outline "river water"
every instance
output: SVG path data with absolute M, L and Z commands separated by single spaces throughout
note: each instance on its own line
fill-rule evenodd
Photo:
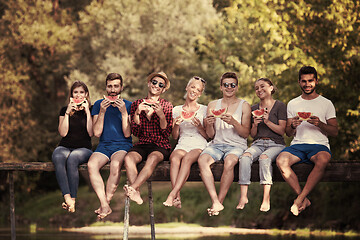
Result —
M 310 236 L 282 235 L 277 236 L 267 235 L 248 234 L 244 235 L 240 235 L 220 236 L 209 237 L 211 236 L 193 238 L 189 237 L 181 237 L 177 236 L 169 237 L 156 236 L 156 239 L 193 240 L 354 240 L 359 238 L 346 237 L 342 235 L 338 236 L 323 237 L 321 236 Z M 46 230 L 38 231 L 35 233 L 31 233 L 17 229 L 16 240 L 95 240 L 112 240 L 123 239 L 123 237 L 118 235 L 95 235 L 80 233 L 72 233 Z M 0 229 L 0 240 L 11 240 L 10 229 Z M 146 237 L 143 238 L 129 237 L 129 240 L 138 240 L 151 239 L 150 237 L 146 238 Z

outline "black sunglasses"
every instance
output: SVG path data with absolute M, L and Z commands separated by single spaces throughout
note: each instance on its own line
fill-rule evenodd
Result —
M 234 88 L 238 85 L 234 83 L 223 83 L 223 85 L 225 88 L 229 88 L 231 85 L 231 88 Z
M 155 87 L 158 83 L 158 85 L 160 88 L 164 88 L 165 86 L 165 84 L 161 82 L 159 82 L 156 80 L 153 79 L 150 81 Z
M 197 76 L 192 77 L 196 80 L 200 80 L 201 82 L 205 84 L 206 82 L 204 79 Z

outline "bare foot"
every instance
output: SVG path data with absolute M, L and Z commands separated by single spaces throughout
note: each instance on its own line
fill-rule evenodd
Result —
M 305 198 L 300 207 L 299 210 L 301 212 L 311 205 L 311 203 L 308 198 Z
M 181 204 L 181 199 L 177 197 L 177 199 L 176 197 L 173 201 L 173 206 L 176 208 L 180 209 L 182 207 Z
M 268 212 L 270 209 L 270 202 L 264 202 L 261 204 L 260 211 L 264 212 Z
M 236 208 L 237 209 L 241 210 L 244 209 L 245 206 L 248 202 L 248 198 L 246 197 L 244 198 L 240 198 L 239 202 Z
M 294 214 L 292 215 L 298 216 L 300 212 L 300 207 L 302 206 L 302 202 L 301 202 L 297 199 L 295 199 L 293 204 L 290 209 L 290 211 Z
M 207 211 L 209 216 L 215 216 L 219 215 L 220 211 L 221 211 L 225 208 L 224 207 L 220 202 L 218 203 L 213 203 L 212 207 L 207 209 Z
M 112 209 L 110 207 L 102 208 L 100 206 L 99 211 L 100 209 L 98 216 L 96 217 L 100 220 L 104 219 L 106 217 L 110 214 L 112 213 Z
M 139 205 L 141 205 L 143 203 L 143 199 L 141 197 L 140 192 L 136 190 L 132 187 L 131 186 L 127 186 L 127 195 L 130 199 L 130 200 L 134 201 Z M 125 184 L 124 188 L 126 186 Z
M 163 202 L 163 205 L 169 207 L 173 206 L 174 197 L 173 199 L 173 197 L 169 195 L 166 200 L 167 201 Z
M 101 209 L 101 207 L 97 208 L 99 209 L 94 210 L 95 215 L 96 214 L 99 214 Z

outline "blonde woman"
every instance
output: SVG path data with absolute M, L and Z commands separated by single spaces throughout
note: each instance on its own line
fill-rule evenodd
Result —
M 207 106 L 197 103 L 198 98 L 202 95 L 206 83 L 204 79 L 194 76 L 189 81 L 186 87 L 186 96 L 185 103 L 182 105 L 174 107 L 173 112 L 173 124 L 172 135 L 174 139 L 179 139 L 175 148 L 170 157 L 171 166 L 170 169 L 170 175 L 172 186 L 172 190 L 163 204 L 166 206 L 174 206 L 177 208 L 181 208 L 180 191 L 189 176 L 191 165 L 196 162 L 200 154 L 207 144 L 207 139 L 208 137 L 203 126 L 203 120 L 206 116 Z M 190 120 L 184 120 L 181 116 L 183 111 L 190 113 L 195 113 L 195 116 Z

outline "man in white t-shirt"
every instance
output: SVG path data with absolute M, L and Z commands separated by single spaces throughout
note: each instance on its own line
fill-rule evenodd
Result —
M 299 85 L 302 91 L 302 95 L 292 100 L 288 103 L 287 110 L 288 119 L 286 129 L 287 136 L 294 136 L 290 146 L 284 149 L 278 156 L 276 161 L 282 175 L 285 180 L 293 189 L 298 195 L 293 204 L 290 211 L 296 216 L 307 207 L 311 204 L 307 196 L 310 192 L 321 179 L 327 165 L 331 158 L 330 146 L 329 145 L 328 136 L 337 136 L 338 130 L 335 108 L 331 101 L 316 93 L 316 87 L 318 84 L 317 72 L 315 68 L 310 66 L 303 66 L 299 72 Z M 301 189 L 298 179 L 291 166 L 296 163 L 304 163 L 302 162 L 314 164 L 314 168 L 309 175 L 305 185 L 303 189 Z M 307 114 L 312 116 L 306 120 Z

